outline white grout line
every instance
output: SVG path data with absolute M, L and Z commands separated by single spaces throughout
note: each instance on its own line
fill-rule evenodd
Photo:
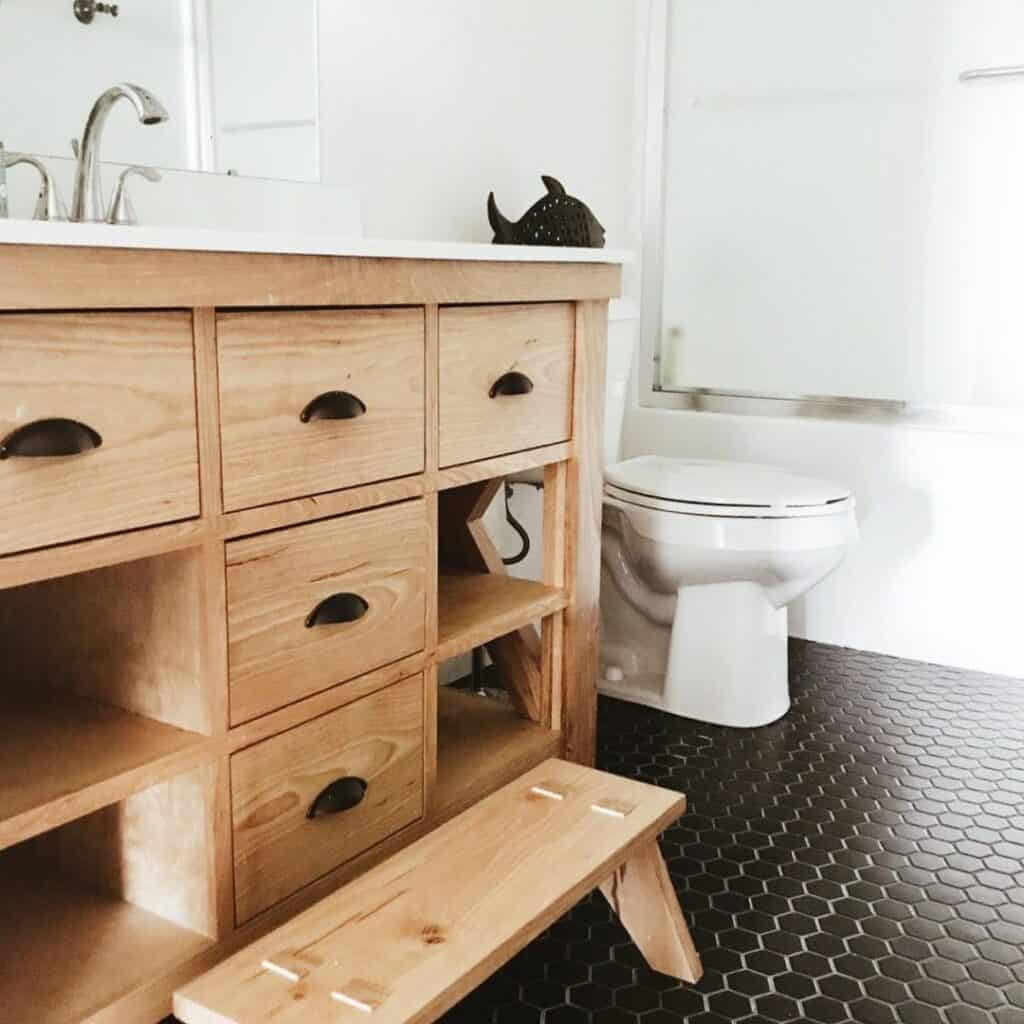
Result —
M 297 982 L 301 979 L 298 974 L 276 964 L 269 960 L 263 960 L 261 966 L 268 971 L 278 975 L 292 982 Z
M 547 798 L 560 801 L 564 800 L 564 795 L 537 785 L 531 787 L 531 791 L 536 794 Z
M 338 991 L 333 991 L 330 993 L 332 999 L 368 1014 L 373 1012 L 373 1007 L 363 1002 Z

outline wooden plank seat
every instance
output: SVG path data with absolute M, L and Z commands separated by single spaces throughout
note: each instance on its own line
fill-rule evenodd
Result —
M 657 845 L 657 835 L 685 810 L 685 796 L 552 758 L 538 766 L 176 992 L 173 1012 L 184 1024 L 289 1024 L 293 1022 L 401 1024 L 433 1021 L 531 941 L 587 893 L 600 886 L 652 968 L 693 983 L 702 969 Z

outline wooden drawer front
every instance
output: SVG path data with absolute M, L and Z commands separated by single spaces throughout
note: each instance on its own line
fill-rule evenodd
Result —
M 440 462 L 443 467 L 564 441 L 571 436 L 571 390 L 574 317 L 571 303 L 541 305 L 452 307 L 440 310 Z M 526 375 L 533 389 L 525 393 L 491 396 L 492 387 L 505 375 Z
M 423 649 L 428 531 L 425 501 L 418 500 L 246 538 L 227 543 L 227 588 L 231 723 L 243 722 Z M 335 595 L 356 595 L 338 599 L 344 613 L 361 618 L 306 626 L 308 619 L 317 607 Z
M 373 309 L 369 310 L 229 313 L 218 316 L 224 499 L 226 510 L 235 510 L 420 472 L 424 469 L 424 317 L 422 309 Z M 315 398 L 335 392 L 352 394 L 366 409 L 361 415 L 343 418 L 360 407 L 348 399 L 348 409 L 323 401 L 317 410 L 335 418 L 299 418 Z
M 135 314 L 0 315 L 0 439 L 9 439 L 0 465 L 0 554 L 199 515 L 197 439 L 191 316 L 183 311 Z M 45 448 L 59 441 L 52 424 L 25 431 L 28 424 L 55 419 L 76 421 L 98 434 L 100 445 L 76 454 L 32 456 L 16 454 L 16 449 L 35 443 Z
M 236 919 L 240 924 L 421 817 L 423 810 L 423 676 L 416 676 L 233 755 L 230 767 L 234 848 Z M 315 800 L 331 783 L 344 778 L 361 779 L 367 784 L 362 801 L 348 809 L 306 817 Z

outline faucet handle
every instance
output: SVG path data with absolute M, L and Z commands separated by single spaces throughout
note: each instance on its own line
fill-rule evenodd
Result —
M 7 168 L 20 164 L 29 164 L 40 174 L 40 188 L 33 214 L 33 219 L 39 221 L 55 221 L 62 222 L 68 220 L 67 212 L 56 185 L 44 163 L 32 154 L 8 151 L 3 161 Z
M 106 219 L 108 223 L 116 225 L 136 225 L 138 220 L 134 207 L 127 189 L 127 178 L 133 175 L 140 176 L 151 182 L 155 183 L 162 180 L 162 174 L 154 168 L 136 165 L 125 168 L 119 175 L 117 184 Z

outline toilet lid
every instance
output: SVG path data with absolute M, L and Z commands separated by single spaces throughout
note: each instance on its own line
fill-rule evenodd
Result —
M 829 481 L 800 475 L 778 467 L 758 464 L 694 459 L 676 459 L 657 456 L 642 456 L 609 466 L 604 471 L 607 482 L 619 490 L 671 502 L 737 509 L 749 509 L 751 514 L 785 514 L 785 509 L 799 515 L 801 510 L 815 509 L 843 502 L 851 497 L 850 489 Z

